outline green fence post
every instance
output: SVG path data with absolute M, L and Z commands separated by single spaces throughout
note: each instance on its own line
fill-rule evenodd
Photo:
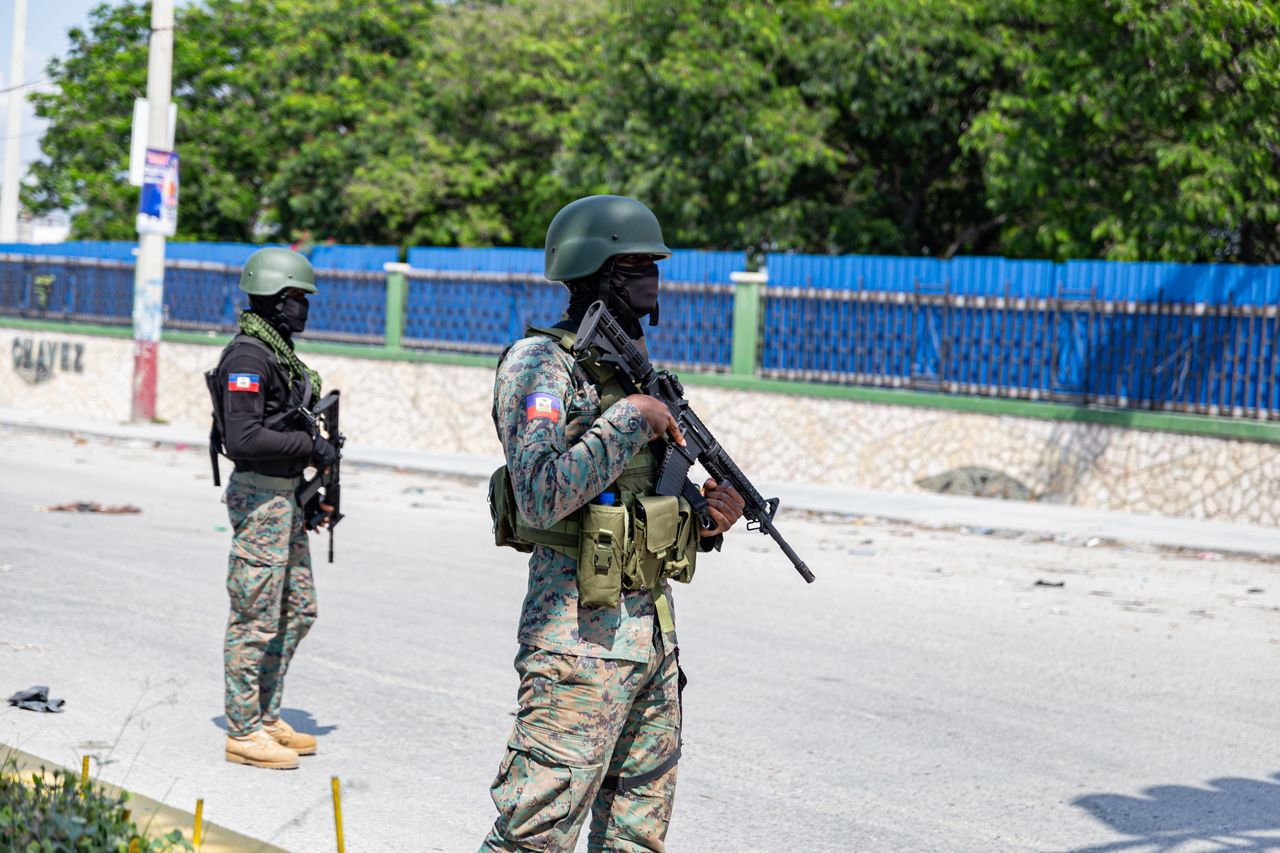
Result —
M 729 277 L 734 284 L 733 329 L 731 371 L 733 375 L 754 376 L 759 366 L 759 349 L 762 289 L 768 282 L 767 270 L 763 269 L 757 272 L 732 272 Z
M 389 262 L 384 264 L 384 270 L 387 274 L 386 289 L 384 346 L 389 350 L 399 350 L 402 346 L 402 338 L 405 325 L 405 311 L 407 303 L 407 281 L 405 273 L 411 268 L 408 264 Z

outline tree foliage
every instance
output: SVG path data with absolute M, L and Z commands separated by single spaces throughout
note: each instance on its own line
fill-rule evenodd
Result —
M 654 206 L 675 245 L 839 252 L 1270 261 L 1280 260 L 1280 6 L 1249 0 L 804 0 L 522 0 L 433 3 L 417 0 L 195 0 L 179 10 L 174 71 L 183 173 L 181 235 L 199 239 L 318 238 L 396 244 L 538 245 L 553 211 L 576 195 L 608 191 L 635 195 Z M 50 124 L 25 202 L 34 210 L 71 209 L 76 236 L 130 238 L 137 192 L 123 181 L 132 100 L 146 91 L 147 4 L 131 0 L 99 7 L 48 71 L 59 91 L 32 97 Z
M 1017 72 L 1016 84 L 998 93 L 964 142 L 983 159 L 989 209 L 1006 214 L 1009 223 L 1000 243 L 1009 254 L 1126 259 L 1280 261 L 1280 37 L 1280 5 L 1236 0 L 1025 0 L 1006 10 L 1007 63 Z

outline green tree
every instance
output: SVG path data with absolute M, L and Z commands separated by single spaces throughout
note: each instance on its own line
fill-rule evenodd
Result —
M 796 198 L 796 188 L 808 174 L 833 170 L 838 154 L 823 138 L 834 112 L 823 103 L 813 103 L 802 90 L 803 76 L 790 57 L 799 36 L 824 4 L 799 0 L 789 3 L 618 1 L 609 28 L 601 34 L 599 71 L 586 85 L 567 125 L 565 151 L 556 164 L 561 173 L 579 176 L 583 187 L 634 195 L 654 208 L 672 245 L 720 248 L 805 244 L 811 199 Z
M 985 207 L 977 158 L 960 147 L 961 136 L 1002 80 L 992 21 L 979 4 L 917 0 L 868 0 L 850 5 L 813 0 L 782 3 L 641 0 L 616 4 L 616 22 L 604 36 L 603 72 L 587 92 L 567 150 L 565 170 L 651 201 L 680 245 L 898 254 L 936 254 L 990 247 L 999 231 Z
M 835 252 L 1277 261 L 1280 253 L 1280 6 L 1255 0 L 789 0 L 462 0 L 437 5 L 419 0 L 195 0 L 178 11 L 174 72 L 184 182 L 179 236 L 192 239 L 331 238 L 346 242 L 537 245 L 554 210 L 577 195 L 602 191 L 633 194 L 655 207 L 675 245 Z M 39 114 L 51 122 L 24 201 L 37 212 L 68 208 L 77 237 L 132 238 L 137 191 L 124 182 L 132 101 L 146 90 L 147 3 L 100 5 L 48 71 L 59 90 L 32 96 Z
M 145 74 L 149 33 L 149 3 L 127 2 L 116 6 L 100 5 L 91 12 L 89 28 L 69 31 L 70 50 L 66 58 L 52 58 L 46 73 L 59 89 L 53 93 L 36 92 L 30 96 L 37 116 L 50 120 L 41 144 L 45 159 L 35 163 L 31 170 L 34 184 L 23 188 L 23 204 L 38 215 L 56 210 L 71 210 L 73 236 L 106 239 L 133 239 L 138 190 L 127 183 L 130 131 L 134 98 L 145 95 Z
M 1000 12 L 982 0 L 869 0 L 848 4 L 824 4 L 824 12 L 793 49 L 803 64 L 803 89 L 809 99 L 828 105 L 834 115 L 824 137 L 837 154 L 832 170 L 810 175 L 802 191 L 816 200 L 803 247 L 827 251 L 907 255 L 980 254 L 996 250 L 1002 217 L 987 211 L 979 158 L 961 146 L 962 136 L 1011 77 L 1001 61 Z
M 179 9 L 175 27 L 173 94 L 180 110 L 175 144 L 183 160 L 179 238 L 241 240 L 263 237 L 289 238 L 307 230 L 320 237 L 357 242 L 369 237 L 349 215 L 343 194 L 354 170 L 369 157 L 370 136 L 360 130 L 401 102 L 420 38 L 435 9 L 422 0 L 391 0 L 355 5 L 338 0 L 210 0 Z M 80 238 L 131 239 L 138 191 L 124 182 L 133 99 L 145 96 L 150 4 L 135 2 L 93 9 L 88 30 L 72 30 L 69 55 L 51 61 L 48 72 L 58 91 L 32 96 L 38 115 L 51 121 L 41 147 L 46 158 L 33 167 L 34 185 L 23 198 L 33 211 L 73 210 L 73 234 Z
M 458 3 L 441 10 L 423 41 L 412 79 L 396 109 L 378 118 L 370 127 L 377 151 L 357 168 L 345 197 L 353 218 L 389 242 L 440 245 L 539 245 L 548 221 L 562 204 L 585 191 L 586 184 L 551 166 L 564 147 L 572 105 L 582 84 L 598 72 L 599 51 L 594 42 L 608 26 L 599 0 L 516 0 L 506 3 Z
M 1012 256 L 1093 257 L 1124 259 L 1280 261 L 1280 61 L 1280 8 L 1273 3 L 1205 0 L 1171 3 L 1152 0 L 1028 0 L 1012 4 L 1006 36 L 1006 61 L 1017 71 L 1017 84 L 1000 93 L 964 139 L 966 148 L 982 156 L 990 210 L 1007 218 L 1001 243 Z

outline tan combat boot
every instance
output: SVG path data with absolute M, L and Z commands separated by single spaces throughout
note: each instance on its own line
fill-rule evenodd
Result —
M 273 769 L 295 769 L 298 765 L 298 756 L 296 752 L 281 745 L 261 728 L 244 737 L 226 737 L 226 758 L 229 762 Z
M 300 756 L 306 756 L 315 755 L 317 750 L 317 741 L 312 735 L 298 732 L 283 720 L 269 721 L 263 721 L 263 729 L 279 744 L 295 752 Z

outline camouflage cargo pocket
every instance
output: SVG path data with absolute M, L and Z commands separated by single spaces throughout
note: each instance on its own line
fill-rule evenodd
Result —
M 545 850 L 569 850 L 578 826 L 582 822 L 604 768 L 606 739 L 551 731 L 517 721 L 508 745 L 508 752 L 491 791 L 492 798 L 499 811 L 503 837 L 524 849 Z
M 242 493 L 238 490 L 227 489 L 228 513 L 234 529 L 231 551 L 232 559 L 252 565 L 263 566 L 285 566 L 288 560 L 295 503 L 285 494 L 267 490 L 247 490 Z

